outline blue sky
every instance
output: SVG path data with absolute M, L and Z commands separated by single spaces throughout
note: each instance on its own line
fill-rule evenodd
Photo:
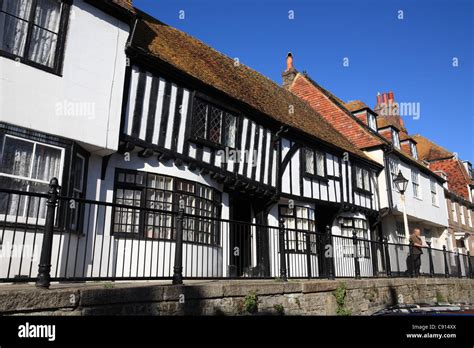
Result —
M 184 31 L 231 57 L 238 57 L 240 61 L 281 84 L 281 74 L 285 67 L 285 58 L 288 51 L 293 52 L 295 67 L 301 71 L 305 70 L 317 82 L 345 101 L 359 99 L 374 107 L 377 92 L 393 90 L 397 102 L 420 103 L 420 118 L 404 117 L 405 122 L 410 134 L 420 133 L 450 150 L 458 153 L 460 158 L 474 161 L 474 1 L 470 0 L 292 0 L 134 0 L 135 6 L 168 24 Z M 343 67 L 343 58 L 349 58 L 349 66 Z M 458 67 L 453 67 L 453 58 L 458 59 Z M 294 11 L 294 19 L 289 19 L 289 11 Z M 184 11 L 184 19 L 179 19 L 180 11 Z M 398 19 L 402 10 L 403 19 Z

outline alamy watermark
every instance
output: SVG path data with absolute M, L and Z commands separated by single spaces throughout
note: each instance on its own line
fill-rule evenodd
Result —
M 216 156 L 220 156 L 222 163 L 227 163 L 231 162 L 236 163 L 251 163 L 251 167 L 256 167 L 257 163 L 257 150 L 249 151 L 251 150 L 243 150 L 233 149 L 227 147 L 216 152 Z
M 87 119 L 94 119 L 96 115 L 96 110 L 94 102 L 82 102 L 65 100 L 55 104 L 55 112 L 57 116 L 80 117 L 87 117 Z
M 415 120 L 420 119 L 421 113 L 421 104 L 418 102 L 390 102 L 388 103 L 383 103 L 379 105 L 378 114 L 382 116 L 398 115 L 404 117 L 411 117 Z

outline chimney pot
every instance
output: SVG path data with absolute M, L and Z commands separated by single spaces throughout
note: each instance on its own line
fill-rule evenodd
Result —
M 388 99 L 393 102 L 394 98 L 394 95 L 392 91 L 389 91 L 388 95 Z
M 294 69 L 293 64 L 293 57 L 291 52 L 290 51 L 287 55 L 286 61 L 286 65 L 287 65 L 286 71 L 289 71 Z
M 382 97 L 380 93 L 381 92 L 378 92 L 376 98 L 377 96 L 377 105 L 378 105 L 382 104 Z
M 383 103 L 386 104 L 387 104 L 387 94 L 385 91 L 382 96 L 383 96 Z

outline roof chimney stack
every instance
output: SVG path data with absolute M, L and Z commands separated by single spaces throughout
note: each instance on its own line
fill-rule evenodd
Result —
M 383 104 L 382 103 L 382 97 L 379 91 L 377 94 L 377 105 Z
M 298 73 L 298 71 L 294 68 L 293 61 L 293 56 L 291 52 L 290 51 L 287 55 L 286 60 L 286 69 L 283 73 L 282 75 L 283 79 L 283 87 L 288 88 L 292 83 Z
M 286 61 L 287 69 L 286 67 L 286 72 L 294 69 L 293 64 L 293 57 L 291 52 L 290 51 L 287 55 Z
M 388 96 L 388 100 L 392 102 L 394 101 L 394 95 L 392 91 L 389 91 Z

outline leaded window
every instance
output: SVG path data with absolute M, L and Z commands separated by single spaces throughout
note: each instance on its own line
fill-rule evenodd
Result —
M 412 181 L 413 193 L 413 194 L 415 198 L 421 198 L 420 181 L 419 175 L 420 177 L 420 175 L 418 171 L 413 169 L 411 172 Z
M 231 148 L 235 148 L 236 144 L 237 128 L 237 117 L 231 113 L 205 101 L 199 98 L 194 98 L 193 118 L 192 123 L 193 125 L 191 134 L 195 139 L 208 141 L 208 142 Z

